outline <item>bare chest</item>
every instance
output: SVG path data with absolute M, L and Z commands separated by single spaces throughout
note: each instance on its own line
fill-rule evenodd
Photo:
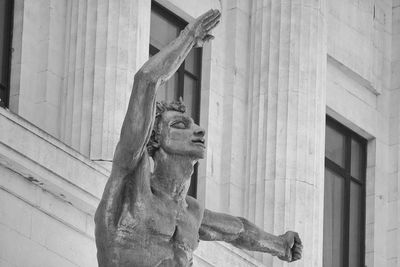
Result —
M 198 233 L 201 221 L 201 217 L 199 211 L 195 207 L 181 204 L 169 199 L 164 199 L 154 196 L 150 198 L 138 201 L 124 200 L 128 203 L 124 203 L 116 234 L 116 241 L 126 248 L 138 249 L 153 250 L 165 255 L 172 254 L 182 254 L 182 256 L 191 256 L 192 252 L 197 248 L 199 240 Z

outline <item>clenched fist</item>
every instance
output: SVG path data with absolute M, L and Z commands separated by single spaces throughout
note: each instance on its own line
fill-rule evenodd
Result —
M 289 231 L 284 234 L 280 236 L 283 240 L 286 248 L 286 255 L 283 257 L 279 257 L 280 259 L 288 262 L 292 262 L 301 259 L 302 255 L 302 250 L 303 246 L 299 236 L 296 232 Z

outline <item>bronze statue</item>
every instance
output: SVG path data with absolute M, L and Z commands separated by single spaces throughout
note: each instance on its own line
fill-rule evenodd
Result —
M 277 236 L 267 233 L 245 219 L 203 209 L 195 199 L 187 195 L 194 164 L 205 155 L 205 131 L 194 122 L 185 112 L 183 104 L 179 102 L 168 104 L 155 102 L 157 89 L 173 75 L 188 54 L 192 47 L 201 45 L 213 38 L 209 33 L 219 22 L 221 13 L 217 10 L 210 10 L 188 25 L 175 40 L 146 62 L 136 74 L 128 109 L 122 128 L 119 142 L 114 155 L 112 171 L 100 203 L 95 215 L 97 255 L 100 267 L 117 267 L 192 266 L 192 252 L 197 248 L 199 240 L 212 241 L 221 240 L 232 244 L 237 247 L 249 250 L 267 252 L 289 262 L 301 259 L 302 245 L 297 232 L 287 232 L 283 235 Z M 154 159 L 154 170 L 151 174 L 149 155 Z

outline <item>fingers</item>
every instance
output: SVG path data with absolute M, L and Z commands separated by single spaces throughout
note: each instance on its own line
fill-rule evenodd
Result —
M 221 15 L 220 11 L 218 10 L 213 10 L 213 13 L 209 16 L 205 18 L 202 22 L 203 28 L 208 31 L 215 27 L 219 22 Z
M 294 244 L 292 248 L 292 261 L 298 260 L 301 259 L 302 255 L 302 253 L 303 245 L 299 236 L 298 233 L 295 233 L 294 238 Z
M 294 238 L 294 242 L 296 246 L 301 246 L 299 247 L 303 248 L 302 242 L 298 234 L 299 233 L 295 233 Z
M 204 28 L 206 32 L 210 31 L 217 26 L 220 22 L 219 18 L 220 16 L 219 14 L 219 17 L 215 20 L 211 22 L 204 26 Z
M 203 41 L 206 42 L 213 40 L 215 37 L 212 35 L 208 34 L 204 37 Z
M 301 259 L 302 255 L 302 245 L 298 246 L 295 245 L 292 249 L 292 261 L 298 260 Z
M 199 17 L 198 20 L 204 21 L 208 19 L 210 17 L 214 15 L 216 10 L 211 9 L 209 10 Z

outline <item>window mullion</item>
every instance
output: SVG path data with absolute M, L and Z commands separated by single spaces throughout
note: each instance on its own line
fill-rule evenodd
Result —
M 361 171 L 363 185 L 362 188 L 362 200 L 361 204 L 362 208 L 361 215 L 361 240 L 360 249 L 362 257 L 361 258 L 361 266 L 365 266 L 365 243 L 366 221 L 366 184 L 367 164 L 367 141 L 363 142 L 362 151 L 362 159 L 361 157 L 362 163 L 362 173 Z
M 178 71 L 178 98 L 182 96 L 184 99 L 184 94 L 183 96 L 184 90 L 184 78 L 185 72 L 184 68 L 185 66 L 185 62 L 183 62 L 179 68 Z
M 345 214 L 344 231 L 345 245 L 343 253 L 344 257 L 343 258 L 344 261 L 343 266 L 345 267 L 349 267 L 349 247 L 350 241 L 349 237 L 350 219 L 350 195 L 351 177 L 350 172 L 351 174 L 351 138 L 348 134 L 346 137 L 345 144 L 345 174 L 346 172 L 345 179 Z

